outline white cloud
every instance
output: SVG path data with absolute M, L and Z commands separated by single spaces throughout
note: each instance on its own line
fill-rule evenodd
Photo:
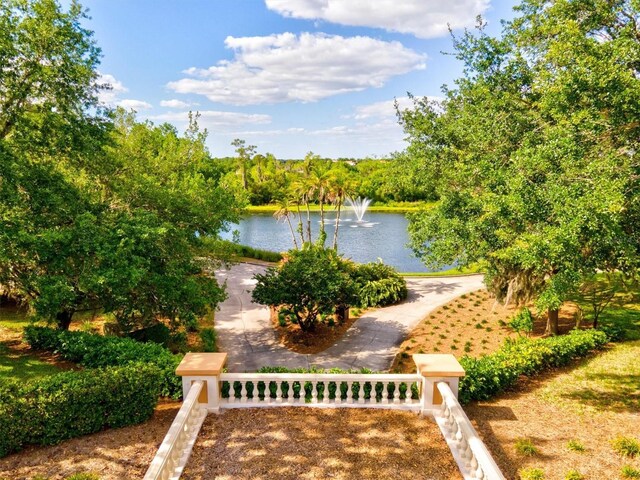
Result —
M 298 36 L 291 32 L 263 37 L 228 37 L 225 41 L 226 47 L 234 50 L 235 58 L 230 61 L 221 61 L 207 69 L 191 68 L 183 72 L 190 76 L 168 84 L 169 88 L 179 93 L 192 93 L 204 95 L 211 101 L 236 105 L 267 104 L 295 101 L 312 102 L 334 95 L 383 86 L 391 77 L 424 68 L 425 56 L 406 48 L 400 42 L 388 42 L 360 36 L 348 38 L 321 34 L 302 33 Z
M 105 74 L 98 72 L 99 74 L 96 83 L 101 86 L 105 86 L 98 92 L 98 98 L 99 102 L 110 107 L 119 106 L 128 110 L 132 109 L 138 111 L 147 110 L 152 108 L 151 104 L 145 101 L 133 99 L 121 99 L 120 96 L 129 91 L 123 84 L 123 83 L 110 74 Z
M 421 38 L 432 38 L 446 35 L 448 31 L 448 24 L 454 29 L 472 26 L 477 15 L 484 13 L 489 8 L 490 0 L 451 0 L 447 1 L 437 0 L 313 0 L 265 0 L 268 8 L 284 16 L 304 19 L 323 20 L 338 24 L 381 28 L 386 30 L 412 34 Z
M 163 100 L 159 103 L 162 107 L 173 108 L 183 108 L 181 109 L 187 108 L 193 105 L 195 105 L 194 104 L 175 99 L 170 99 L 172 100 Z
M 115 104 L 128 110 L 131 109 L 137 111 L 145 110 L 153 108 L 151 104 L 147 102 L 141 100 L 131 99 L 124 99 L 119 101 Z
M 219 111 L 199 111 L 198 123 L 202 126 L 209 128 L 212 127 L 218 128 L 223 127 L 233 127 L 246 124 L 266 124 L 271 123 L 271 116 L 262 114 L 248 114 L 235 112 Z M 189 112 L 183 111 L 181 112 L 168 112 L 163 114 L 148 116 L 149 120 L 174 123 L 187 123 Z
M 98 71 L 99 75 L 96 83 L 101 86 L 106 86 L 99 91 L 98 98 L 99 102 L 105 104 L 115 104 L 119 95 L 128 91 L 128 89 L 118 80 L 112 74 L 103 74 Z
M 396 117 L 395 101 L 400 109 L 400 110 L 411 109 L 414 105 L 413 100 L 408 97 L 399 97 L 393 100 L 382 101 L 356 107 L 354 115 L 345 117 L 348 118 L 354 118 L 357 120 L 362 120 L 372 118 Z M 427 96 L 428 100 L 438 102 L 442 101 L 443 97 L 431 96 Z M 419 99 L 423 97 L 415 97 Z

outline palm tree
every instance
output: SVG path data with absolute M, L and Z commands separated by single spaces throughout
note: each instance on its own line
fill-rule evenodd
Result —
M 309 186 L 305 178 L 300 175 L 292 182 L 290 190 L 296 200 L 296 204 L 298 215 L 298 232 L 301 237 L 302 243 L 311 242 L 311 225 L 309 205 Z M 307 238 L 305 241 L 304 227 L 303 229 L 301 210 L 301 205 L 305 205 L 307 213 Z
M 291 213 L 290 206 L 290 199 L 286 197 L 279 201 L 278 205 L 278 209 L 273 215 L 276 219 L 278 221 L 284 218 L 287 222 L 290 229 L 291 234 L 294 245 L 296 249 L 299 249 L 298 245 L 292 225 L 290 217 Z
M 246 142 L 241 139 L 234 139 L 231 143 L 232 146 L 236 147 L 236 152 L 238 156 L 236 160 L 238 167 L 239 174 L 240 172 L 243 189 L 246 191 L 248 188 L 247 172 L 252 156 L 255 154 L 256 146 L 252 145 L 246 146 Z
M 331 177 L 330 170 L 326 164 L 318 163 L 312 170 L 309 177 L 309 183 L 313 192 L 319 204 L 320 210 L 320 231 L 318 239 L 318 243 L 323 247 L 326 239 L 324 205 L 326 201 L 331 181 Z
M 347 179 L 347 177 L 340 172 L 334 172 L 330 180 L 329 189 L 329 199 L 336 207 L 337 212 L 332 248 L 337 251 L 338 232 L 341 212 L 341 208 L 344 203 L 345 198 L 348 196 L 351 190 L 351 186 Z

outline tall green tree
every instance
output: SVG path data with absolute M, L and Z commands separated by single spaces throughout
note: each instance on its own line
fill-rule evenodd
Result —
M 9 0 L 0 4 L 0 231 L 0 282 L 28 303 L 40 317 L 49 319 L 66 329 L 77 311 L 99 308 L 113 313 L 126 328 L 164 319 L 175 325 L 202 314 L 225 296 L 222 288 L 213 278 L 203 274 L 203 266 L 194 254 L 202 235 L 214 235 L 236 217 L 234 199 L 217 187 L 207 168 L 211 160 L 204 146 L 205 135 L 194 120 L 183 138 L 171 127 L 137 123 L 131 116 L 104 110 L 97 104 L 97 71 L 99 52 L 92 39 L 92 33 L 81 26 L 86 18 L 79 4 L 73 1 L 66 12 L 53 0 Z
M 578 286 L 582 278 L 599 270 L 636 270 L 640 251 L 638 214 L 639 190 L 638 142 L 640 138 L 640 39 L 638 2 L 630 1 L 559 0 L 552 2 L 525 0 L 516 9 L 519 17 L 505 25 L 501 38 L 488 37 L 480 24 L 476 35 L 469 32 L 454 40 L 457 58 L 464 63 L 464 74 L 453 87 L 444 90 L 445 100 L 437 107 L 425 99 L 415 99 L 414 108 L 401 113 L 401 121 L 410 139 L 409 155 L 418 152 L 425 171 L 436 186 L 441 201 L 434 210 L 413 216 L 410 227 L 413 249 L 429 264 L 485 262 L 488 286 L 502 299 L 521 301 L 535 299 L 538 309 L 548 311 L 548 332 L 557 333 L 558 308 Z
M 63 11 L 55 0 L 7 0 L 0 3 L 0 140 L 9 140 L 13 146 L 30 152 L 47 155 L 58 154 L 74 158 L 83 157 L 90 145 L 99 146 L 108 122 L 100 108 L 96 109 L 96 96 L 98 91 L 96 67 L 99 61 L 100 52 L 92 37 L 92 33 L 81 26 L 86 16 L 79 3 L 72 1 L 67 12 Z M 88 112 L 91 107 L 97 112 L 91 116 Z

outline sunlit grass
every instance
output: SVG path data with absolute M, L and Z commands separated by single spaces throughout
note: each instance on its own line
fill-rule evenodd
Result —
M 18 381 L 22 382 L 55 374 L 62 371 L 60 368 L 42 361 L 37 358 L 30 355 L 23 355 L 12 352 L 5 343 L 0 342 L 0 380 Z
M 640 383 L 640 364 L 637 360 L 640 356 L 640 341 L 636 341 L 614 344 L 611 349 L 598 356 L 591 358 L 579 367 L 570 372 L 560 375 L 547 383 L 540 393 L 543 398 L 563 406 L 577 413 L 585 413 L 591 411 L 640 411 L 640 393 L 637 388 Z

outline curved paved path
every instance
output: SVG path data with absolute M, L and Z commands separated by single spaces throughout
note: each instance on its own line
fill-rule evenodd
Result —
M 220 305 L 220 310 L 216 313 L 215 320 L 219 350 L 228 353 L 227 366 L 230 372 L 252 372 L 263 366 L 309 367 L 315 365 L 324 368 L 338 367 L 346 369 L 363 367 L 383 371 L 389 368 L 401 342 L 416 324 L 435 308 L 460 295 L 483 287 L 481 275 L 457 277 L 417 277 L 407 278 L 409 293 L 407 300 L 400 304 L 371 311 L 359 318 L 336 344 L 319 354 L 300 354 L 292 352 L 279 344 L 270 321 L 268 308 L 251 302 L 251 292 L 255 282 L 252 278 L 255 273 L 264 272 L 264 267 L 251 264 L 238 264 L 227 270 L 221 270 L 216 273 L 218 280 L 227 283 L 228 299 Z

